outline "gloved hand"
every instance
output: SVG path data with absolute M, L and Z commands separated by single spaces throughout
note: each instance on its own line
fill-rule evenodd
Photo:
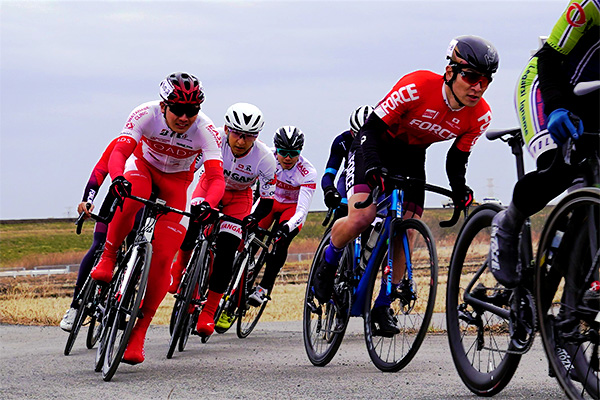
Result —
M 279 242 L 279 240 L 287 238 L 290 232 L 289 227 L 287 224 L 283 224 L 278 230 L 275 235 L 275 243 Z
M 455 206 L 462 210 L 471 205 L 474 198 L 472 189 L 465 184 L 462 188 L 458 189 L 453 188 L 453 194 L 452 192 L 453 201 Z
M 194 221 L 195 222 L 203 224 L 207 224 L 213 221 L 217 214 L 216 214 L 215 210 L 212 209 L 210 205 L 207 201 L 204 201 L 200 204 L 191 206 L 191 213 L 195 216 Z
M 335 187 L 330 186 L 325 189 L 324 198 L 325 204 L 328 208 L 333 209 L 337 208 L 340 205 L 341 201 L 341 196 L 339 192 L 337 191 Z
M 570 136 L 571 137 L 576 140 L 577 140 L 583 132 L 583 123 L 578 117 L 567 110 L 563 108 L 560 108 L 555 110 L 549 115 L 548 120 L 547 128 L 553 140 L 560 146 L 564 144 Z
M 124 178 L 124 176 L 118 176 L 113 179 L 110 187 L 110 191 L 114 197 L 121 199 L 121 198 L 126 197 L 131 194 L 131 183 Z
M 377 187 L 379 187 L 383 193 L 384 191 L 384 184 L 382 175 L 380 167 L 370 167 L 365 173 L 365 182 L 372 191 Z
M 250 214 L 246 216 L 245 216 L 242 221 L 243 225 L 243 229 L 246 231 L 251 231 L 255 229 L 258 225 L 259 220 L 254 216 L 254 215 Z

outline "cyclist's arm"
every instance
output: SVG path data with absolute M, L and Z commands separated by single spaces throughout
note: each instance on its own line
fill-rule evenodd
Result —
M 99 189 L 108 173 L 108 161 L 115 146 L 118 138 L 114 138 L 110 143 L 95 166 L 91 174 L 84 191 L 82 201 L 83 202 L 93 203 Z
M 258 190 L 260 197 L 256 205 L 252 214 L 259 221 L 266 217 L 271 212 L 274 202 L 274 195 L 276 187 L 276 179 L 275 175 L 276 167 L 276 161 L 269 151 L 261 160 L 259 164 L 259 171 L 257 183 L 258 185 Z
M 457 145 L 458 141 L 455 141 L 448 151 L 446 159 L 446 171 L 451 188 L 456 191 L 462 190 L 466 184 L 466 171 L 469 155 L 470 157 L 470 152 L 460 151 Z
M 307 217 L 311 202 L 317 187 L 317 173 L 313 166 L 307 161 L 304 166 L 310 171 L 304 178 L 301 184 L 297 201 L 296 209 L 294 214 L 287 223 L 290 233 L 304 223 Z
M 364 163 L 366 171 L 374 167 L 380 167 L 382 166 L 379 154 L 379 149 L 384 145 L 382 140 L 388 129 L 388 125 L 377 115 L 372 112 L 361 129 L 361 137 L 360 137 Z
M 539 84 L 544 105 L 544 113 L 548 115 L 558 108 L 568 108 L 568 98 L 571 96 L 565 95 L 573 91 L 569 87 L 569 83 L 566 75 L 562 72 L 561 67 L 562 63 L 566 61 L 566 55 L 561 54 L 546 43 L 537 54 L 538 58 L 538 70 Z
M 334 140 L 331 147 L 330 154 L 329 158 L 327 162 L 325 172 L 321 180 L 321 186 L 324 192 L 327 189 L 332 187 L 335 188 L 334 180 L 341 165 L 343 160 L 347 155 L 347 149 L 345 149 L 343 135 L 338 135 Z
M 112 152 L 108 163 L 108 167 L 111 178 L 113 179 L 118 176 L 122 176 L 124 174 L 125 162 L 133 152 L 137 146 L 137 142 L 132 136 L 128 135 L 122 135 L 118 137 L 117 142 Z
M 209 203 L 212 208 L 217 208 L 217 207 L 223 196 L 225 189 L 225 184 L 223 168 L 223 164 L 221 160 L 216 160 L 206 160 L 204 163 L 204 177 L 201 183 L 207 188 L 205 200 Z

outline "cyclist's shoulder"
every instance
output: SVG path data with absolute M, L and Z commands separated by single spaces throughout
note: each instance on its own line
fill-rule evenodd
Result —
M 253 152 L 256 152 L 257 158 L 261 164 L 263 164 L 274 169 L 276 165 L 276 159 L 274 155 L 273 151 L 268 145 L 261 141 L 262 140 L 257 139 L 254 144 Z
M 298 170 L 304 181 L 314 181 L 317 177 L 317 173 L 315 168 L 311 162 L 302 155 L 299 155 L 299 159 L 294 168 Z

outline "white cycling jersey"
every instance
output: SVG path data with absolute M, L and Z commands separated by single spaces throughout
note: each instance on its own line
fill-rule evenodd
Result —
M 316 186 L 317 174 L 316 170 L 310 162 L 300 155 L 297 163 L 289 170 L 283 169 L 279 163 L 277 163 L 276 174 L 276 180 L 275 200 L 282 204 L 296 203 L 296 210 L 294 215 L 287 223 L 291 231 L 303 224 L 306 219 L 313 196 L 316 190 Z
M 120 135 L 131 137 L 139 143 L 141 142 L 141 146 L 138 145 L 134 152 L 135 157 L 142 158 L 162 172 L 172 173 L 195 170 L 197 155 L 202 154 L 203 161 L 222 159 L 220 148 L 221 140 L 219 133 L 214 126 L 211 119 L 200 111 L 196 120 L 184 134 L 178 134 L 172 131 L 167 125 L 160 106 L 160 101 L 152 101 L 140 105 L 132 111 Z
M 244 190 L 252 186 L 258 179 L 260 195 L 263 198 L 273 198 L 275 191 L 275 179 L 276 161 L 270 148 L 261 141 L 257 139 L 251 149 L 244 155 L 240 157 L 236 157 L 233 153 L 228 143 L 226 135 L 223 128 L 218 128 L 221 140 L 221 149 L 223 160 L 224 176 L 226 184 L 226 190 L 232 190 L 237 191 Z

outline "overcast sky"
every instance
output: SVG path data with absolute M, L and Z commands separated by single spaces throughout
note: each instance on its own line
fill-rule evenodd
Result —
M 220 127 L 226 107 L 236 102 L 252 102 L 264 112 L 266 123 L 260 138 L 271 146 L 273 133 L 280 125 L 296 125 L 306 133 L 305 155 L 322 175 L 333 137 L 349 128 L 348 119 L 353 109 L 364 104 L 376 105 L 403 75 L 419 68 L 442 73 L 446 64 L 445 51 L 452 37 L 472 33 L 492 41 L 500 53 L 500 68 L 485 96 L 493 111 L 492 129 L 518 126 L 513 102 L 515 84 L 540 36 L 548 34 L 567 2 L 550 0 L 492 1 L 222 1 L 159 2 L 155 1 L 0 2 L 0 220 L 73 216 L 92 168 L 110 140 L 119 134 L 130 111 L 143 102 L 158 99 L 158 83 L 171 72 L 188 71 L 203 81 L 206 97 L 202 110 Z M 481 138 L 471 156 L 467 178 L 477 200 L 492 194 L 508 204 L 516 180 L 514 162 L 508 146 Z M 448 186 L 443 163 L 450 142 L 431 145 L 427 154 L 427 178 L 432 183 Z M 429 193 L 425 205 L 438 207 L 445 198 Z M 324 209 L 320 189 L 313 200 L 313 209 Z M 533 169 L 533 162 L 528 156 L 526 166 Z

